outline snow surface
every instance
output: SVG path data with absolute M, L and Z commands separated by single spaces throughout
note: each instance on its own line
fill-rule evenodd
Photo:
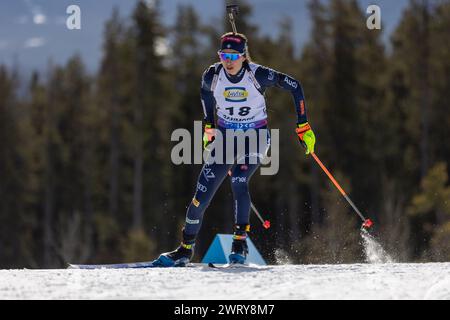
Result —
M 450 263 L 428 263 L 420 264 L 380 263 L 376 264 L 320 265 L 282 265 L 243 269 L 214 269 L 207 267 L 157 269 L 88 270 L 68 269 L 38 270 L 0 270 L 0 299 L 142 299 L 151 300 L 156 299 L 187 300 L 230 300 L 244 299 L 251 300 L 354 299 L 441 299 L 450 300 Z

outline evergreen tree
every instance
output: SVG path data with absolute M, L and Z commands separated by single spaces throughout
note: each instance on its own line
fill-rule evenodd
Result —
M 22 232 L 21 241 L 24 252 L 24 265 L 36 268 L 42 265 L 43 240 L 42 229 L 43 205 L 42 205 L 44 185 L 43 177 L 45 161 L 45 145 L 46 119 L 45 108 L 47 100 L 47 94 L 45 85 L 41 80 L 38 72 L 33 72 L 29 85 L 30 97 L 29 101 L 24 102 L 24 108 L 26 111 L 20 122 L 21 131 L 24 137 L 20 152 L 25 162 L 25 166 L 26 175 L 23 181 L 25 194 L 24 203 L 26 214 L 24 217 L 24 228 Z
M 17 83 L 13 74 L 9 72 L 5 66 L 0 65 L 0 160 L 0 193 L 2 200 L 0 206 L 0 224 L 5 228 L 5 232 L 0 232 L 0 265 L 5 268 L 14 266 L 17 262 L 23 263 L 22 258 L 21 237 L 22 225 L 24 217 L 23 202 L 25 197 L 23 184 L 24 176 L 23 168 L 24 166 L 24 160 L 18 148 L 23 141 L 18 123 L 18 121 L 22 115 L 16 96 Z
M 333 172 L 341 169 L 346 178 L 351 181 L 354 191 L 352 198 L 365 211 L 371 212 L 372 219 L 379 208 L 382 186 L 381 178 L 383 171 L 381 154 L 387 137 L 377 132 L 385 120 L 386 111 L 383 107 L 383 74 L 385 66 L 384 53 L 379 32 L 372 32 L 365 27 L 363 14 L 356 1 L 345 1 L 335 0 L 325 6 L 319 1 L 311 1 L 309 5 L 313 22 L 312 38 L 303 51 L 301 69 L 306 76 L 305 89 L 311 122 L 315 129 L 321 156 Z M 320 180 L 327 180 L 313 160 L 312 165 L 310 185 L 312 210 L 311 223 L 313 224 L 311 234 L 316 234 L 318 227 L 323 237 L 327 235 L 334 238 L 332 229 L 337 225 L 326 223 L 320 213 L 330 210 L 324 199 L 328 197 L 320 189 Z M 348 252 L 357 253 L 357 241 L 348 243 L 355 248 L 348 248 Z M 353 234 L 349 228 L 347 234 Z M 360 258 L 354 254 L 355 259 Z
M 429 77 L 430 85 L 433 91 L 430 99 L 429 134 L 428 132 L 429 144 L 429 158 L 430 164 L 442 161 L 446 161 L 448 167 L 450 167 L 450 145 L 444 142 L 450 134 L 450 114 L 448 111 L 448 93 L 450 89 L 450 42 L 448 42 L 450 26 L 450 1 L 443 1 L 439 2 L 433 1 L 432 11 L 432 15 L 430 19 L 430 45 L 431 49 L 430 56 L 430 72 L 432 76 Z
M 391 126 L 397 134 L 393 137 L 395 141 L 389 154 L 391 162 L 390 167 L 398 185 L 397 193 L 401 195 L 405 202 L 409 202 L 415 193 L 419 192 L 418 187 L 421 179 L 427 176 L 428 169 L 440 161 L 449 161 L 446 156 L 447 148 L 440 143 L 448 133 L 448 126 L 442 125 L 443 121 L 448 121 L 449 117 L 445 106 L 446 95 L 443 90 L 448 84 L 446 72 L 448 61 L 447 47 L 448 29 L 448 19 L 449 1 L 439 2 L 438 1 L 411 1 L 400 22 L 392 37 L 393 50 L 389 63 L 389 79 L 388 104 L 391 109 Z M 428 251 L 430 234 L 424 235 L 420 219 L 412 217 L 411 222 L 410 246 L 412 258 L 421 258 L 423 250 Z M 394 169 L 393 163 L 397 164 Z
M 412 218 L 415 223 L 413 231 L 417 238 L 415 249 L 416 256 L 426 261 L 432 259 L 436 261 L 447 261 L 450 252 L 448 243 L 445 241 L 450 235 L 448 228 L 450 221 L 450 206 L 448 202 L 450 198 L 450 188 L 448 185 L 448 173 L 445 163 L 439 163 L 429 170 L 429 174 L 422 180 L 420 193 L 414 196 L 411 204 L 408 209 L 408 213 Z
M 157 224 L 159 230 L 156 234 L 152 234 L 152 238 L 156 238 L 158 243 L 163 243 L 167 233 L 167 225 L 162 218 L 164 214 L 164 195 L 167 189 L 158 187 L 164 179 L 163 162 L 168 161 L 170 153 L 166 144 L 170 137 L 167 132 L 168 122 L 167 110 L 163 107 L 165 103 L 164 97 L 167 92 L 163 86 L 164 72 L 163 61 L 165 53 L 163 49 L 165 36 L 163 28 L 159 21 L 159 2 L 150 3 L 139 0 L 133 13 L 133 19 L 130 34 L 133 40 L 132 55 L 133 67 L 132 110 L 133 127 L 131 131 L 133 170 L 133 211 L 132 226 L 134 230 L 144 229 L 144 210 L 149 213 L 148 217 L 151 222 Z M 143 252 L 146 256 L 151 253 Z M 153 170 L 157 167 L 161 170 Z
M 95 143 L 95 130 L 94 125 L 90 123 L 92 115 L 90 84 L 90 79 L 86 74 L 80 57 L 76 56 L 69 60 L 64 69 L 62 96 L 65 96 L 57 108 L 64 112 L 58 113 L 57 123 L 61 139 L 60 144 L 61 159 L 56 178 L 58 182 L 58 215 L 55 219 L 57 236 L 55 240 L 56 252 L 63 264 L 76 258 L 84 260 L 88 258 L 91 253 L 92 237 L 92 226 L 94 210 L 93 205 L 93 183 L 95 176 L 95 171 L 91 168 L 97 168 L 93 159 Z
M 86 259 L 90 253 L 93 210 L 91 182 L 93 178 L 94 171 L 90 170 L 92 163 L 91 131 L 87 130 L 86 121 L 89 103 L 89 81 L 84 73 L 82 63 L 77 56 L 70 60 L 65 68 L 49 65 L 49 80 L 45 89 L 35 73 L 31 83 L 32 99 L 30 105 L 29 117 L 27 121 L 28 127 L 25 132 L 32 135 L 34 143 L 28 154 L 37 160 L 28 162 L 29 175 L 28 180 L 31 184 L 27 189 L 34 196 L 26 206 L 42 217 L 42 245 L 43 257 L 42 265 L 46 267 L 60 266 L 75 257 Z
M 331 52 L 330 43 L 329 27 L 326 7 L 318 0 L 309 1 L 308 7 L 312 21 L 311 40 L 303 47 L 302 56 L 300 62 L 300 77 L 307 98 L 308 112 L 311 126 L 314 128 L 316 136 L 318 140 L 318 146 L 323 157 L 330 158 L 326 148 L 329 143 L 328 127 L 324 124 L 324 116 L 328 110 L 329 106 L 327 89 L 330 84 L 330 56 Z M 314 162 L 310 161 L 310 174 L 311 214 L 311 223 L 316 224 L 321 223 L 322 219 L 320 205 L 320 181 L 322 177 L 320 170 Z
M 99 90 L 98 99 L 101 106 L 108 110 L 109 120 L 108 119 L 109 137 L 109 195 L 108 200 L 110 213 L 113 217 L 117 217 L 119 209 L 119 172 L 121 148 L 120 147 L 120 129 L 121 111 L 119 107 L 121 102 L 120 95 L 123 92 L 118 88 L 122 81 L 118 81 L 117 77 L 124 76 L 120 68 L 122 57 L 119 52 L 121 43 L 123 41 L 124 33 L 122 24 L 119 17 L 119 13 L 117 8 L 115 8 L 112 15 L 111 19 L 106 23 L 104 37 L 105 39 L 103 48 L 104 54 L 98 77 L 98 86 Z
M 109 261 L 120 253 L 115 249 L 119 246 L 121 236 L 128 230 L 131 213 L 129 202 L 130 192 L 129 171 L 133 170 L 129 160 L 127 144 L 127 128 L 133 127 L 130 113 L 132 97 L 131 91 L 134 72 L 130 66 L 132 62 L 132 40 L 128 37 L 125 24 L 121 18 L 118 9 L 114 8 L 110 19 L 105 23 L 103 50 L 103 55 L 96 83 L 96 98 L 98 131 L 96 159 L 100 165 L 97 176 L 97 181 L 99 182 L 97 200 L 101 205 L 98 209 L 95 216 L 96 242 L 96 261 Z

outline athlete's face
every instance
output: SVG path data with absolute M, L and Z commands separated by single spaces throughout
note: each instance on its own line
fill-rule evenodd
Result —
M 241 54 L 237 60 L 233 60 L 229 58 L 224 59 L 223 55 L 222 57 L 221 55 L 221 62 L 224 68 L 227 72 L 228 74 L 235 75 L 239 72 L 242 67 L 242 65 L 246 58 L 243 56 Z M 240 53 L 236 51 L 231 49 L 225 49 L 220 51 L 222 52 L 220 53 L 227 53 L 238 54 Z

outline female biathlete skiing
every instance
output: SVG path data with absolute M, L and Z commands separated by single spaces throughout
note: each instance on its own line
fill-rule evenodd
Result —
M 225 141 L 226 130 L 255 130 L 258 137 L 258 130 L 267 129 L 267 117 L 264 93 L 267 88 L 276 86 L 291 92 L 297 113 L 297 126 L 296 131 L 301 143 L 306 147 L 306 154 L 314 152 L 315 136 L 307 120 L 306 108 L 303 90 L 299 82 L 292 77 L 261 65 L 251 62 L 248 47 L 248 41 L 245 35 L 238 33 L 230 32 L 223 35 L 220 40 L 220 49 L 218 53 L 221 61 L 209 67 L 202 76 L 201 89 L 201 98 L 204 114 L 204 131 L 203 144 L 205 149 L 209 150 L 214 144 L 214 139 L 220 130 Z M 249 220 L 251 205 L 249 186 L 250 178 L 260 165 L 260 161 L 267 151 L 258 149 L 257 153 L 250 153 L 247 144 L 244 152 L 245 164 L 237 164 L 238 160 L 242 160 L 242 155 L 235 151 L 231 161 L 213 162 L 206 160 L 198 179 L 196 192 L 188 208 L 180 246 L 174 251 L 161 254 L 158 259 L 154 261 L 154 265 L 162 267 L 185 266 L 193 258 L 195 241 L 201 227 L 203 216 L 215 193 L 228 174 L 230 174 L 234 201 L 235 221 L 232 248 L 229 258 L 230 263 L 245 263 L 248 252 L 246 237 L 250 229 Z M 215 122 L 215 111 L 217 118 Z

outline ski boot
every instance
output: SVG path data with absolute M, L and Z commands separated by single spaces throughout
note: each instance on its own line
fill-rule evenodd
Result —
M 246 241 L 247 233 L 250 229 L 250 225 L 236 225 L 233 237 L 232 248 L 231 253 L 229 256 L 229 260 L 230 264 L 245 264 L 246 258 L 248 254 L 248 246 Z
M 192 258 L 194 254 L 195 236 L 188 236 L 183 233 L 183 240 L 178 248 L 173 251 L 161 254 L 158 259 L 153 262 L 154 265 L 160 267 L 185 267 L 189 263 Z

